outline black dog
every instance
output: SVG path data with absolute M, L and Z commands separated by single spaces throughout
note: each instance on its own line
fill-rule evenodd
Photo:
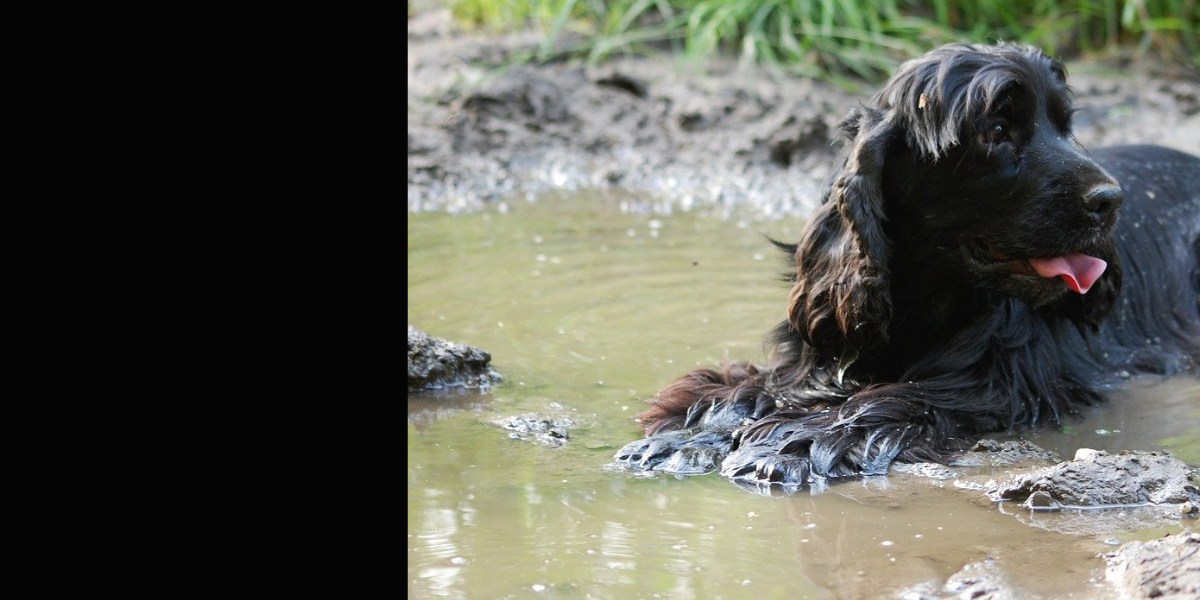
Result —
M 955 44 L 905 63 L 868 106 L 852 110 L 838 127 L 846 155 L 797 246 L 779 244 L 796 257 L 787 320 L 770 333 L 774 352 L 767 368 L 741 363 L 690 372 L 661 392 L 639 419 L 648 437 L 623 447 L 616 462 L 638 471 L 696 474 L 716 470 L 739 484 L 798 486 L 834 477 L 885 473 L 892 461 L 948 461 L 984 434 L 1027 426 L 1058 425 L 1138 373 L 1200 372 L 1200 158 L 1159 147 L 1137 145 L 1085 152 L 1071 135 L 1072 104 L 1063 66 L 1032 47 L 1014 45 L 980 46 Z

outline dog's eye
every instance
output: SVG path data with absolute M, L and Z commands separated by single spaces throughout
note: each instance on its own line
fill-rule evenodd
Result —
M 980 135 L 980 140 L 987 145 L 994 145 L 999 144 L 1008 139 L 1008 129 L 1004 123 L 994 123 L 986 128 Z

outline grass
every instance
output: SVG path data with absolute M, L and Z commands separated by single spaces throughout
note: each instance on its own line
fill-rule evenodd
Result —
M 876 81 L 890 74 L 900 61 L 948 41 L 991 42 L 1000 39 L 1036 44 L 1059 56 L 1122 50 L 1155 55 L 1167 61 L 1200 69 L 1200 0 L 879 0 L 510 0 L 451 0 L 451 10 L 462 23 L 497 31 L 534 28 L 544 34 L 542 47 L 528 58 L 542 60 L 569 55 L 581 56 L 593 63 L 615 53 L 635 53 L 670 47 L 693 59 L 725 52 L 779 71 L 844 81 L 859 80 Z

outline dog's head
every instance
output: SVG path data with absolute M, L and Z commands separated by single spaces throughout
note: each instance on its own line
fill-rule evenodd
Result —
M 1117 182 L 1089 157 L 1071 135 L 1072 104 L 1064 67 L 1032 47 L 1009 44 L 986 46 L 952 44 L 905 63 L 868 105 L 852 110 L 838 128 L 848 147 L 845 163 L 832 180 L 822 204 L 810 222 L 797 250 L 797 279 L 789 307 L 791 325 L 818 350 L 843 355 L 885 339 L 894 310 L 893 261 L 903 261 L 910 277 L 916 272 L 927 284 L 1022 300 L 1034 308 L 1095 325 L 1110 310 L 1120 285 L 1120 271 L 1112 235 L 1123 195 Z

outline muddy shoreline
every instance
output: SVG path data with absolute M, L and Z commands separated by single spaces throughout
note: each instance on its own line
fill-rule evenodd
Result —
M 616 58 L 591 69 L 573 62 L 509 65 L 510 58 L 537 45 L 534 35 L 488 36 L 455 29 L 446 13 L 434 11 L 410 20 L 408 42 L 408 210 L 465 212 L 550 191 L 596 188 L 626 195 L 630 211 L 714 209 L 719 213 L 770 219 L 807 216 L 819 199 L 821 184 L 833 167 L 836 150 L 829 135 L 849 108 L 870 98 L 872 85 L 854 93 L 820 81 L 780 77 L 731 61 L 712 60 L 702 64 L 686 63 L 670 55 Z M 1085 147 L 1135 143 L 1157 143 L 1200 155 L 1200 73 L 1150 63 L 1076 62 L 1067 64 L 1076 98 L 1075 135 Z

